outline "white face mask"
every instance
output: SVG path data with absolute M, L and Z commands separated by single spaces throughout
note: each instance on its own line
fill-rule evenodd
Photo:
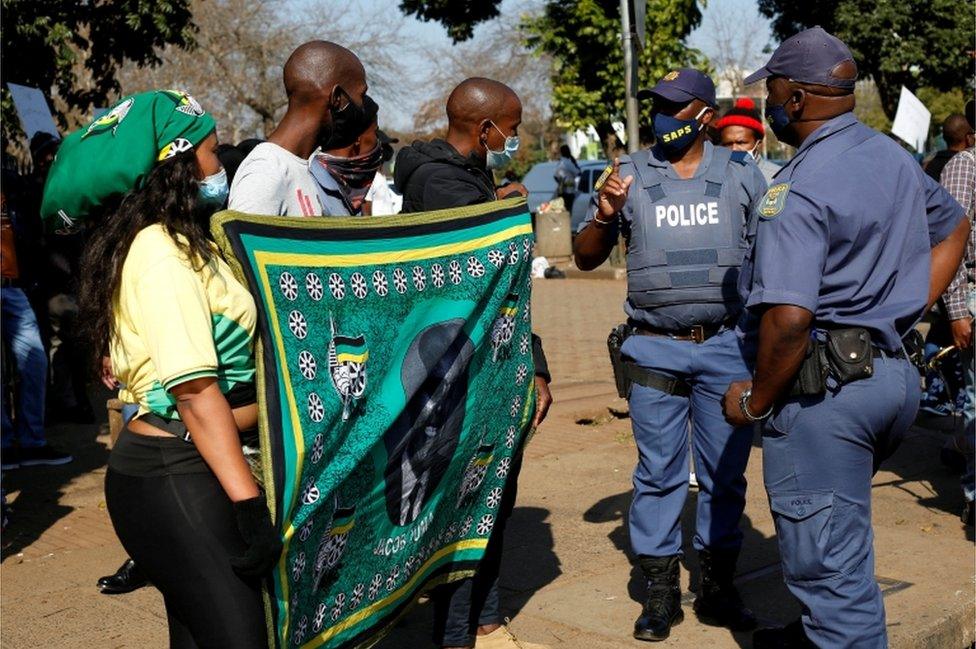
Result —
M 519 145 L 519 140 L 518 136 L 505 136 L 496 125 L 492 122 L 492 126 L 505 138 L 502 151 L 494 151 L 486 146 L 486 166 L 490 169 L 501 169 L 507 166 L 511 162 L 513 155 L 517 152 Z
M 754 160 L 758 161 L 760 158 L 759 150 L 762 143 L 760 140 L 749 152 L 749 154 Z

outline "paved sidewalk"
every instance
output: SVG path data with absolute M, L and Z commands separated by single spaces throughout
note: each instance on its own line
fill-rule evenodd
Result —
M 533 303 L 535 329 L 543 338 L 554 377 L 553 391 L 557 402 L 549 418 L 528 447 L 515 513 L 507 534 L 502 599 L 515 631 L 526 639 L 561 649 L 610 649 L 648 646 L 629 638 L 632 623 L 639 610 L 641 583 L 627 556 L 626 519 L 630 495 L 630 475 L 636 455 L 624 404 L 615 398 L 605 346 L 606 332 L 622 318 L 623 282 L 571 279 L 537 281 Z M 15 518 L 2 540 L 0 635 L 4 649 L 99 647 L 166 647 L 166 624 L 161 598 L 151 587 L 125 596 L 102 596 L 93 587 L 98 576 L 114 571 L 124 558 L 105 511 L 102 489 L 107 439 L 96 426 L 53 427 L 50 437 L 77 456 L 73 465 L 19 470 L 6 475 L 3 482 L 14 497 Z M 878 576 L 885 594 L 891 647 L 963 649 L 974 640 L 974 579 L 972 529 L 962 528 L 957 515 L 960 499 L 956 478 L 944 471 L 937 458 L 945 434 L 916 427 L 900 450 L 875 478 L 874 507 Z M 784 623 L 796 615 L 799 608 L 782 584 L 773 529 L 762 487 L 760 448 L 754 448 L 748 473 L 750 488 L 742 526 L 746 539 L 738 580 L 745 599 L 766 623 Z M 698 624 L 686 595 L 686 619 L 663 646 L 718 649 L 751 646 L 748 636 Z M 428 648 L 430 605 L 420 603 L 379 646 L 383 649 Z M 697 569 L 693 551 L 687 555 L 683 577 L 687 589 Z M 686 508 L 685 531 L 693 529 L 694 490 Z

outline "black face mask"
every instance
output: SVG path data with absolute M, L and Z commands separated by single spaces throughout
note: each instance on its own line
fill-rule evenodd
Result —
M 342 109 L 331 109 L 332 127 L 328 138 L 319 139 L 324 151 L 350 146 L 372 124 L 378 111 L 378 106 L 372 98 L 364 93 L 362 105 L 355 104 L 344 91 L 340 88 L 348 100 Z

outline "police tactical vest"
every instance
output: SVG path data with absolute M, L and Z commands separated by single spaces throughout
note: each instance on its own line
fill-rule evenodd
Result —
M 723 193 L 731 164 L 745 164 L 744 153 L 731 151 L 723 147 L 713 147 L 710 163 L 704 174 L 690 179 L 676 179 L 665 176 L 659 169 L 648 165 L 650 150 L 642 150 L 629 155 L 636 172 L 635 183 L 639 192 L 636 200 L 628 201 L 626 210 L 632 210 L 627 250 L 628 296 L 634 307 L 650 310 L 671 305 L 724 304 L 738 308 L 740 302 L 736 290 L 739 269 L 747 249 L 742 210 L 731 187 Z

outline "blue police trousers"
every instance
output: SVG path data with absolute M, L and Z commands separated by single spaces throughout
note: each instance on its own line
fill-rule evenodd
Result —
M 828 389 L 826 396 L 794 398 L 785 402 L 763 428 L 764 480 L 776 528 L 785 582 L 803 606 L 802 620 L 807 636 L 820 649 L 850 648 L 867 649 L 887 647 L 885 616 L 881 593 L 874 575 L 873 534 L 871 524 L 871 480 L 881 462 L 893 452 L 916 416 L 921 392 L 918 372 L 907 360 L 884 357 L 874 359 L 873 377 Z
M 635 384 L 630 388 L 629 403 L 633 431 L 638 450 L 638 462 L 633 475 L 634 493 L 629 520 L 631 546 L 635 555 L 668 556 L 681 553 L 682 541 L 680 517 L 689 490 L 688 438 L 690 427 L 696 474 L 699 486 L 695 535 L 692 542 L 696 549 L 738 549 L 743 538 L 738 526 L 745 504 L 746 479 L 744 475 L 750 451 L 753 432 L 752 426 L 735 428 L 727 423 L 722 412 L 722 399 L 731 381 L 750 379 L 755 353 L 755 343 L 730 328 L 700 344 L 661 336 L 632 335 L 623 343 L 622 354 L 643 368 L 685 381 L 693 388 L 690 397 L 676 396 Z

